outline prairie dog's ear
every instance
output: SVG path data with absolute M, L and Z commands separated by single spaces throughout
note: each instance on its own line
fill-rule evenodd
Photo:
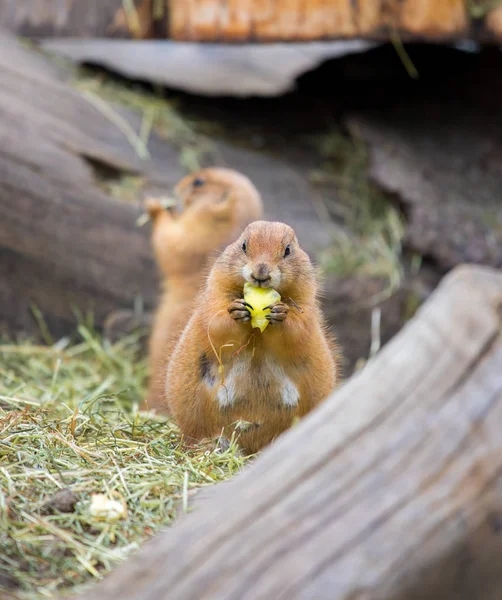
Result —
M 219 199 L 219 203 L 226 203 L 228 204 L 233 202 L 234 193 L 233 195 L 232 192 L 233 191 L 231 187 L 226 187 L 223 191 Z
M 237 196 L 234 189 L 230 187 L 226 187 L 221 193 L 217 201 L 216 206 L 221 207 L 229 207 L 235 205 Z
M 218 198 L 216 202 L 212 204 L 211 208 L 212 214 L 218 217 L 224 215 L 229 216 L 233 213 L 236 202 L 236 195 L 231 188 L 226 188 L 221 194 Z

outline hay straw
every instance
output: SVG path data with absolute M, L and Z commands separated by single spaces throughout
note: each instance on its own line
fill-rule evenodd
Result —
M 0 597 L 3 585 L 15 588 L 15 598 L 53 598 L 69 588 L 76 592 L 84 584 L 102 577 L 161 527 L 172 523 L 177 509 L 187 510 L 190 490 L 227 479 L 245 464 L 234 443 L 224 453 L 211 443 L 188 449 L 182 446 L 177 428 L 170 422 L 138 412 L 138 405 L 145 391 L 146 368 L 144 359 L 140 358 L 138 335 L 131 335 L 112 345 L 81 325 L 77 341 L 72 344 L 57 344 L 46 348 L 30 343 L 0 345 L 1 374 L 0 383 Z M 97 521 L 89 511 L 91 495 L 98 493 L 122 497 L 127 505 L 127 518 L 112 522 Z M 77 501 L 73 512 L 63 513 L 46 508 L 55 493 L 68 488 L 75 494 Z
M 369 154 L 363 143 L 358 138 L 345 138 L 337 128 L 312 139 L 320 156 L 324 159 L 320 170 L 313 172 L 311 178 L 313 182 L 320 185 L 333 184 L 336 188 L 337 194 L 327 205 L 339 223 L 334 233 L 332 247 L 321 255 L 321 265 L 325 271 L 344 277 L 358 275 L 386 279 L 389 283 L 382 292 L 370 300 L 375 305 L 390 296 L 399 286 L 403 278 L 402 257 L 402 241 L 404 234 L 404 222 L 399 210 L 384 193 L 374 186 L 369 175 Z
M 154 93 L 138 85 L 124 84 L 120 80 L 104 74 L 97 75 L 91 68 L 79 68 L 72 82 L 73 86 L 90 102 L 121 129 L 137 152 L 144 152 L 152 130 L 163 139 L 168 140 L 179 148 L 181 164 L 191 172 L 200 169 L 207 158 L 216 154 L 216 148 L 211 139 L 198 131 L 200 127 L 181 114 L 173 100 L 164 98 L 161 93 Z M 138 113 L 142 118 L 139 136 L 134 130 L 113 108 L 121 106 Z
M 380 349 L 381 345 L 381 307 L 374 307 L 371 314 L 371 344 L 370 349 L 369 358 L 371 358 L 377 354 Z
M 138 156 L 143 159 L 150 158 L 150 154 L 142 137 L 136 133 L 129 123 L 105 101 L 97 95 L 92 90 L 83 90 L 81 96 L 85 99 L 97 110 L 120 130 L 126 138 Z

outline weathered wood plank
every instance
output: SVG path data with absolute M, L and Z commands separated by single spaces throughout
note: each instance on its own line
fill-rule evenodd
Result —
M 500 38 L 498 7 L 480 2 L 475 14 L 464 0 L 362 0 L 356 2 L 349 0 L 163 0 L 136 0 L 126 3 L 121 0 L 80 1 L 74 0 L 3 0 L 0 4 L 0 25 L 18 33 L 40 37 L 50 36 L 164 38 L 188 41 L 249 41 L 253 42 L 280 41 L 304 41 L 366 37 L 387 40 L 396 33 L 405 38 L 436 40 L 472 36 L 477 39 Z
M 387 40 L 396 33 L 406 38 L 444 39 L 461 37 L 472 33 L 482 37 L 488 33 L 478 26 L 471 32 L 472 25 L 469 10 L 463 0 L 394 0 L 388 1 L 362 0 L 355 2 L 348 0 L 281 0 L 273 2 L 269 0 L 249 0 L 239 9 L 239 18 L 236 18 L 236 9 L 225 0 L 168 0 L 169 12 L 175 16 L 170 22 L 169 37 L 176 40 L 207 41 L 297 41 L 356 38 L 364 36 L 374 39 Z M 495 33 L 496 29 L 492 27 L 490 33 Z M 486 8 L 489 16 L 491 7 Z
M 365 52 L 376 44 L 359 40 L 324 42 L 277 44 L 272 45 L 255 44 L 197 43 L 160 40 L 139 40 L 132 43 L 128 40 L 102 39 L 79 40 L 72 38 L 47 38 L 39 42 L 43 48 L 77 62 L 101 65 L 129 78 L 143 80 L 198 95 L 250 97 L 257 96 L 275 96 L 289 92 L 296 87 L 297 78 L 305 72 L 312 70 L 325 61 L 349 54 Z
M 98 186 L 95 170 L 96 166 L 118 173 L 137 173 L 158 184 L 173 184 L 184 171 L 177 168 L 178 156 L 174 147 L 156 163 L 140 159 L 122 132 L 88 101 L 58 78 L 56 71 L 38 55 L 21 47 L 9 35 L 1 34 L 0 39 L 0 74 L 2 81 L 0 96 L 0 259 L 1 266 L 0 307 L 0 325 L 10 332 L 33 330 L 30 307 L 37 304 L 57 336 L 75 327 L 75 308 L 84 314 L 93 311 L 99 325 L 111 310 L 132 306 L 136 295 L 142 295 L 147 307 L 154 304 L 157 284 L 147 231 L 136 227 L 136 220 L 142 211 L 140 205 L 127 205 L 108 197 Z M 171 174 L 163 178 L 163 170 Z
M 117 14 L 123 7 L 123 0 L 66 0 L 62 2 L 58 0 L 1 0 L 0 5 L 0 25 L 9 30 L 25 36 L 42 36 L 65 35 L 80 37 L 104 37 L 115 36 L 124 37 L 129 35 L 127 27 L 116 21 Z
M 500 523 L 502 511 L 502 335 L 501 331 L 502 274 L 482 267 L 461 267 L 451 273 L 417 315 L 359 374 L 350 380 L 326 402 L 259 456 L 254 464 L 169 531 L 158 536 L 106 580 L 90 589 L 81 599 L 127 600 L 268 598 L 281 599 L 378 599 L 441 598 L 447 600 L 495 600 L 500 594 L 502 543 Z

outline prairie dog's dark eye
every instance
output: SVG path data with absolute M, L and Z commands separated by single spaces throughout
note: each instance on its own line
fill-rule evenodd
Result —
M 247 245 L 245 240 L 242 245 L 242 249 L 245 254 L 247 251 Z
M 200 178 L 195 178 L 192 183 L 192 186 L 195 188 L 203 186 L 205 183 L 204 179 Z
M 291 250 L 290 245 L 287 245 L 284 252 L 284 257 L 286 257 L 290 255 L 291 254 Z

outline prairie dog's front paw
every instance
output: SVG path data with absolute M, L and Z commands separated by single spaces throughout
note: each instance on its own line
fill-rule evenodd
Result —
M 153 198 L 147 198 L 144 204 L 145 208 L 145 212 L 147 213 L 151 220 L 155 220 L 159 214 L 164 210 L 162 204 L 159 199 Z
M 271 323 L 269 324 L 276 325 L 282 323 L 286 318 L 289 311 L 289 307 L 284 303 L 280 302 L 270 307 L 270 313 L 266 315 L 266 319 Z
M 228 311 L 232 319 L 238 322 L 242 323 L 246 323 L 250 321 L 251 317 L 249 310 L 249 304 L 242 299 L 237 299 L 228 307 Z

